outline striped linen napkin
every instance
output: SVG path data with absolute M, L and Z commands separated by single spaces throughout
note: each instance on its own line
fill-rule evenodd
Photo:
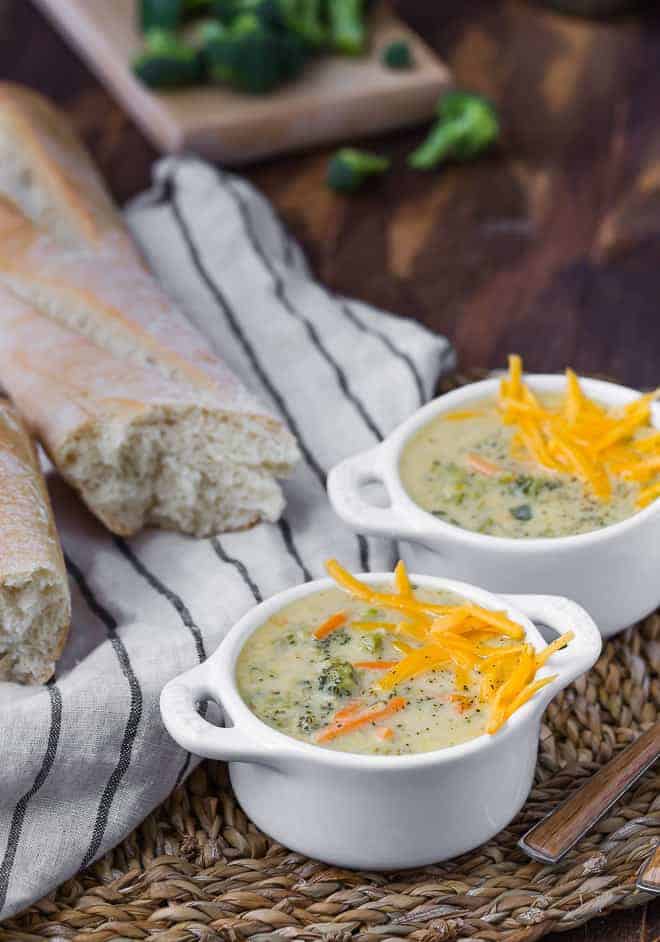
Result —
M 282 416 L 299 440 L 303 458 L 292 480 L 286 482 L 287 512 L 278 523 L 202 541 L 152 529 L 129 541 L 111 535 L 88 513 L 63 482 L 51 473 L 49 482 L 70 576 L 73 606 L 73 632 L 55 678 L 47 687 L 24 688 L 0 682 L 0 916 L 4 919 L 38 899 L 122 840 L 184 777 L 194 761 L 172 742 L 161 723 L 157 701 L 164 682 L 207 657 L 245 610 L 278 591 L 322 574 L 324 559 L 333 554 L 354 570 L 389 569 L 394 562 L 391 542 L 352 535 L 333 515 L 325 493 L 326 472 L 340 459 L 374 444 L 432 395 L 438 376 L 454 364 L 450 344 L 416 324 L 334 295 L 313 280 L 299 247 L 288 235 L 264 198 L 244 181 L 191 158 L 167 158 L 156 166 L 152 189 L 128 207 L 127 221 L 158 277 L 237 374 Z

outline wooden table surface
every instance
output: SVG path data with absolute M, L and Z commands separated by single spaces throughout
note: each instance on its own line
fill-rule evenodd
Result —
M 334 289 L 419 320 L 449 336 L 457 347 L 461 366 L 501 366 L 508 351 L 519 351 L 532 371 L 556 371 L 569 363 L 581 371 L 606 373 L 638 387 L 660 384 L 660 13 L 599 24 L 545 13 L 522 0 L 463 0 L 459 3 L 430 0 L 399 0 L 400 11 L 452 65 L 458 84 L 487 94 L 500 106 L 505 130 L 499 151 L 477 163 L 423 175 L 406 171 L 405 156 L 420 138 L 420 131 L 392 135 L 373 144 L 394 157 L 394 172 L 367 192 L 350 199 L 334 196 L 323 185 L 327 151 L 285 158 L 245 169 L 246 175 L 266 192 L 306 249 L 319 275 Z M 123 201 L 145 187 L 156 155 L 99 84 L 27 0 L 0 0 L 0 59 L 3 77 L 34 86 L 57 100 L 73 117 L 100 165 L 117 200 Z M 660 903 L 592 922 L 578 931 L 547 937 L 548 942 L 649 942 L 660 937 Z

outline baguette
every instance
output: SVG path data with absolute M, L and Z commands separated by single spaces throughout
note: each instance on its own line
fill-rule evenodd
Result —
M 43 683 L 53 674 L 55 662 L 62 650 L 67 637 L 70 619 L 70 599 L 64 562 L 53 519 L 52 511 L 33 442 L 18 415 L 6 400 L 0 400 L 0 680 L 12 680 L 24 683 Z
M 261 520 L 277 520 L 285 504 L 276 477 L 289 475 L 299 456 L 296 442 L 282 423 L 251 396 L 149 274 L 91 162 L 62 116 L 39 95 L 15 86 L 0 83 L 0 284 L 4 285 L 2 322 L 5 339 L 0 378 L 44 445 L 57 468 L 110 531 L 128 536 L 149 523 L 199 536 L 251 526 Z M 5 335 L 9 323 L 17 328 L 14 340 Z M 37 334 L 19 329 L 29 322 Z M 66 383 L 60 369 L 66 361 Z

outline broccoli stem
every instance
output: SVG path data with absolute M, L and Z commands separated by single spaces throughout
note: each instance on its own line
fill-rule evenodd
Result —
M 456 145 L 462 140 L 465 134 L 469 129 L 469 122 L 465 118 L 446 123 L 438 122 L 434 125 L 422 145 L 411 154 L 408 160 L 409 165 L 416 169 L 433 169 L 442 161 L 454 155 Z
M 431 169 L 446 158 L 461 161 L 472 159 L 489 148 L 498 138 L 500 130 L 499 118 L 493 105 L 485 99 L 472 93 L 456 90 L 446 93 L 440 100 L 437 107 L 438 119 L 423 143 L 408 159 L 409 165 L 416 169 Z
M 328 5 L 328 12 L 330 24 L 330 39 L 332 47 L 347 55 L 359 55 L 365 50 L 366 40 L 365 7 L 364 0 L 332 0 Z

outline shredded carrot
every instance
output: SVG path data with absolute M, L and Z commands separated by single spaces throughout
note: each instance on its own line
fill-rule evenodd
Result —
M 361 701 L 357 700 L 350 703 L 335 713 L 333 717 L 333 723 L 340 722 L 356 714 L 363 708 L 364 704 Z
M 472 702 L 471 698 L 461 694 L 451 694 L 449 697 L 449 701 L 455 705 L 457 712 L 461 714 L 466 712 L 469 708 Z
M 342 626 L 347 622 L 347 615 L 345 611 L 340 611 L 327 618 L 314 632 L 314 637 L 319 640 L 323 639 Z
M 391 727 L 379 727 L 376 731 L 376 735 L 379 739 L 384 740 L 388 740 L 393 738 L 394 733 Z
M 478 454 L 473 452 L 469 452 L 466 457 L 467 462 L 470 468 L 475 471 L 486 476 L 492 477 L 501 475 L 503 471 L 502 467 Z
M 403 697 L 394 697 L 384 706 L 339 722 L 335 722 L 318 733 L 316 738 L 319 743 L 327 742 L 370 723 L 384 719 L 404 709 L 408 703 Z
M 389 670 L 397 666 L 398 661 L 387 661 L 383 660 L 381 661 L 362 661 L 353 663 L 354 668 L 365 670 Z

